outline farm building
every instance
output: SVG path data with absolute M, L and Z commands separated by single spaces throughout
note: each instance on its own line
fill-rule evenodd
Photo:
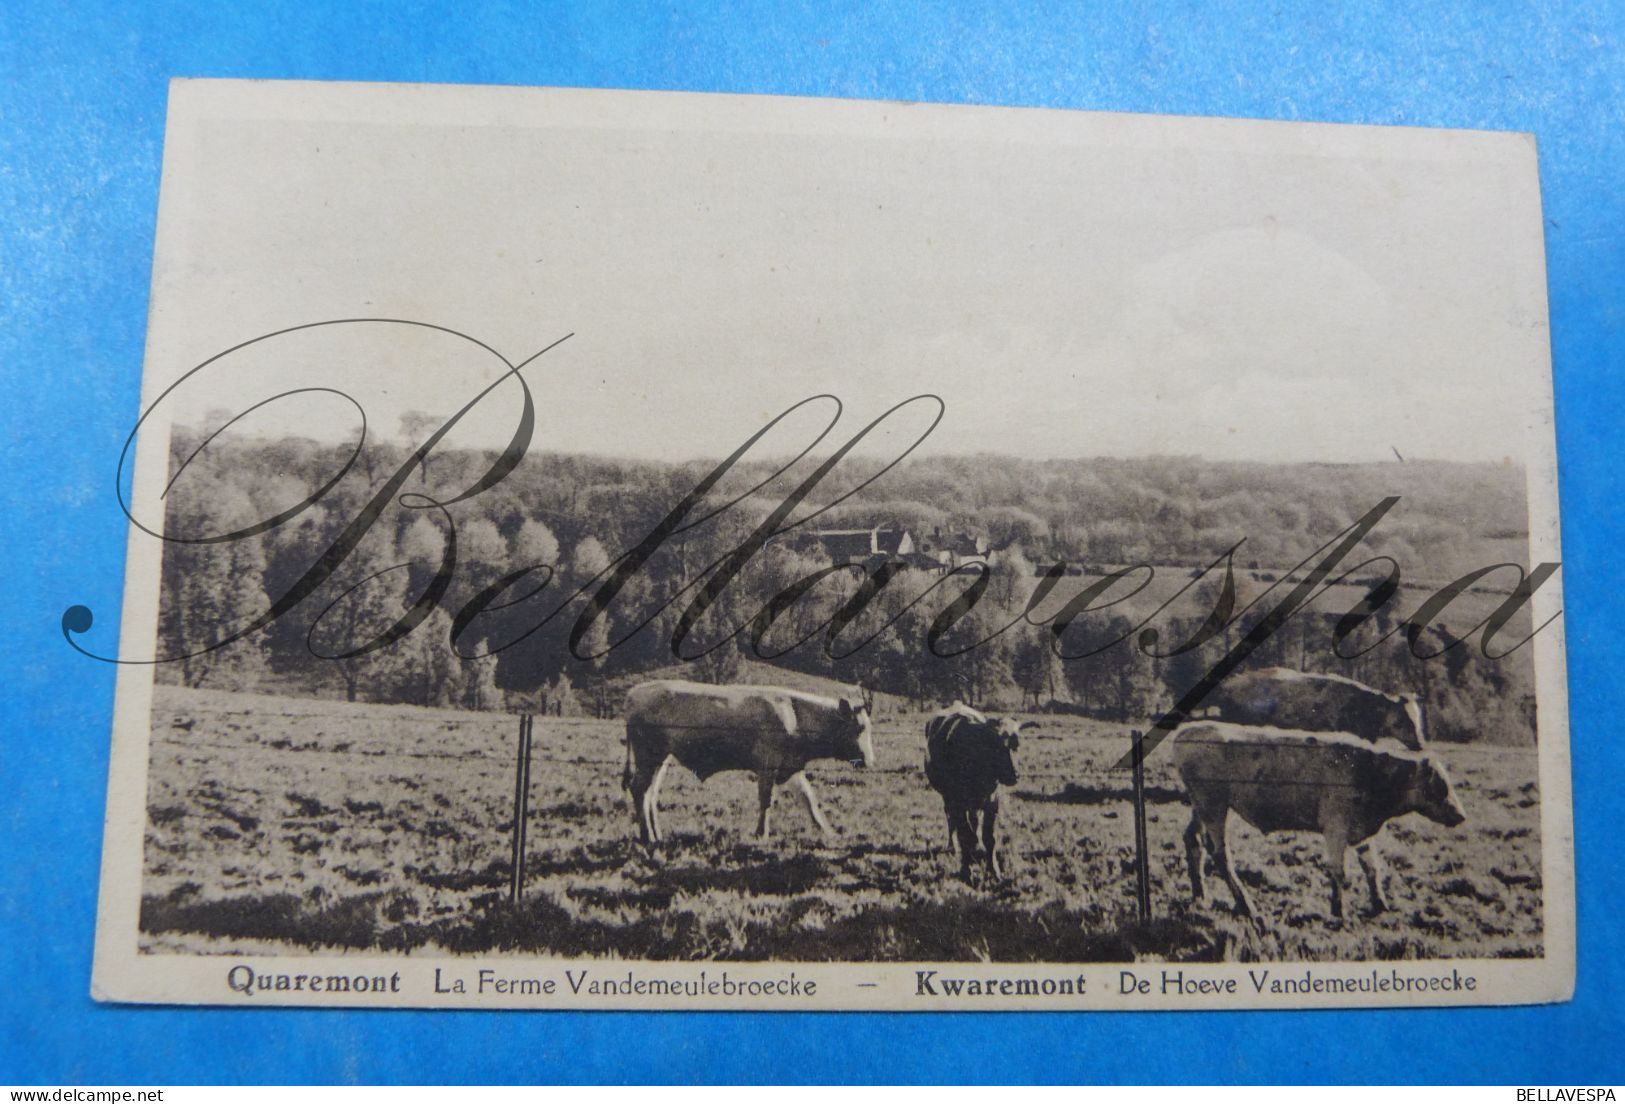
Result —
M 975 562 L 992 564 L 994 558 L 986 537 L 966 533 L 937 529 L 929 536 L 917 538 L 906 528 L 882 525 L 868 528 L 817 530 L 795 535 L 792 545 L 800 550 L 817 552 L 836 564 L 857 564 L 870 565 L 882 561 L 900 562 L 912 568 L 942 572 Z
M 952 569 L 968 562 L 990 562 L 990 545 L 985 537 L 968 533 L 935 529 L 930 536 L 921 541 L 921 552 L 933 559 L 943 568 Z
M 800 534 L 794 543 L 801 549 L 819 551 L 833 563 L 864 563 L 879 558 L 907 558 L 916 552 L 916 544 L 912 535 L 906 529 L 878 526 L 864 529 L 816 530 Z

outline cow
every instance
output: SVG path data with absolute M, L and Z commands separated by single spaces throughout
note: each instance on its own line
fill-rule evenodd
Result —
M 986 865 L 994 877 L 1002 876 L 996 848 L 995 824 L 999 806 L 997 792 L 1000 785 L 1014 785 L 1017 777 L 1012 754 L 1019 746 L 1019 732 L 1033 724 L 989 717 L 960 702 L 930 717 L 925 728 L 927 747 L 924 771 L 929 784 L 942 796 L 948 824 L 950 850 L 957 839 L 962 858 L 961 875 L 968 880 L 977 843 L 977 823 L 980 818 Z
M 1425 729 L 1421 707 L 1414 697 L 1387 693 L 1340 675 L 1306 673 L 1278 666 L 1235 675 L 1215 689 L 1204 704 L 1206 718 L 1239 724 L 1311 731 L 1346 732 L 1372 743 L 1391 738 L 1413 751 L 1423 750 Z
M 1227 819 L 1231 810 L 1262 832 L 1315 831 L 1323 835 L 1333 915 L 1343 917 L 1346 847 L 1354 844 L 1372 896 L 1374 913 L 1388 908 L 1381 885 L 1380 861 L 1371 848 L 1374 837 L 1390 819 L 1415 811 L 1447 828 L 1461 824 L 1466 816 L 1442 767 L 1427 753 L 1373 745 L 1357 736 L 1201 721 L 1180 725 L 1173 736 L 1174 758 L 1194 810 L 1184 838 L 1194 898 L 1203 897 L 1201 850 L 1204 841 L 1243 915 L 1252 916 L 1252 904 L 1235 874 L 1226 849 Z
M 716 685 L 664 680 L 641 683 L 629 692 L 626 719 L 627 742 L 623 786 L 631 795 L 643 842 L 653 844 L 662 841 L 657 794 L 669 761 L 674 759 L 704 780 L 724 771 L 747 770 L 756 774 L 760 809 L 756 835 L 765 839 L 769 833 L 769 813 L 775 785 L 795 781 L 815 824 L 827 838 L 831 832 L 804 771 L 810 762 L 821 759 L 846 760 L 865 768 L 874 763 L 869 706 L 862 696 L 833 698 L 772 686 Z

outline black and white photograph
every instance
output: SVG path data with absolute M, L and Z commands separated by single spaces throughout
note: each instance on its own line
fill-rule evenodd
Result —
M 1121 1008 L 1518 1003 L 1563 999 L 1573 987 L 1574 910 L 1555 464 L 1539 194 L 1532 148 L 1521 135 L 730 96 L 189 81 L 172 88 L 141 414 L 119 469 L 131 537 L 124 616 L 75 606 L 62 621 L 73 647 L 120 664 L 97 960 L 96 995 L 114 1000 L 506 1007 Z

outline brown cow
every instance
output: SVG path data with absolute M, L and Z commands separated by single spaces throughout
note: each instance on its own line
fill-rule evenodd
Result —
M 703 780 L 726 770 L 748 770 L 756 773 L 760 810 L 756 833 L 765 839 L 769 832 L 769 813 L 775 785 L 794 780 L 815 823 L 826 836 L 831 832 L 804 772 L 810 761 L 824 758 L 846 760 L 867 768 L 874 760 L 868 708 L 862 697 L 836 699 L 777 687 L 703 684 L 672 680 L 641 683 L 629 692 L 627 716 L 627 755 L 622 784 L 631 793 L 643 841 L 653 844 L 661 839 L 657 796 L 668 762 L 674 758 Z
M 1377 912 L 1386 908 L 1378 863 L 1369 843 L 1390 819 L 1415 811 L 1449 828 L 1466 819 L 1446 773 L 1430 754 L 1377 746 L 1345 733 L 1309 732 L 1201 721 L 1183 725 L 1173 734 L 1174 758 L 1194 809 L 1184 840 L 1194 897 L 1202 898 L 1201 846 L 1204 841 L 1243 915 L 1252 915 L 1252 905 L 1234 872 L 1226 848 L 1227 820 L 1232 810 L 1260 831 L 1316 831 L 1323 835 L 1333 914 L 1342 917 L 1346 847 L 1355 845 Z
M 1311 731 L 1346 732 L 1372 743 L 1392 738 L 1411 750 L 1424 749 L 1424 720 L 1420 705 L 1412 696 L 1387 693 L 1341 675 L 1307 673 L 1276 666 L 1233 676 L 1214 690 L 1204 702 L 1206 718 L 1239 724 Z
M 957 837 L 962 857 L 961 875 L 968 877 L 977 843 L 977 822 L 980 817 L 986 864 L 995 878 L 1002 875 L 996 851 L 995 823 L 999 807 L 997 792 L 1000 785 L 1013 785 L 1017 778 L 1012 754 L 1019 746 L 1019 732 L 1035 722 L 1018 725 L 1012 720 L 989 717 L 960 702 L 932 716 L 926 725 L 927 749 L 925 774 L 932 787 L 942 796 L 948 823 L 950 848 Z

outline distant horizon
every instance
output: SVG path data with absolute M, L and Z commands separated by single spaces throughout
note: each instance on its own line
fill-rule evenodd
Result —
M 1355 467 L 1368 468 L 1417 464 L 1526 469 L 1523 460 L 1508 455 L 1500 459 L 1405 455 L 1362 459 L 1263 459 L 1212 455 L 1194 452 L 1101 453 L 1035 456 L 993 449 L 958 451 L 927 450 L 923 448 L 900 461 L 904 464 L 937 461 L 988 459 L 1038 464 L 1108 461 L 1174 461 L 1241 466 L 1284 467 Z M 726 456 L 694 454 L 676 458 L 645 454 L 620 453 L 588 448 L 539 447 L 534 439 L 524 455 L 528 458 L 540 455 L 579 457 L 615 463 L 649 463 L 677 466 L 720 463 Z M 278 435 L 254 433 L 251 439 L 265 445 L 287 440 L 306 440 L 329 446 L 353 443 L 353 439 L 291 432 Z M 369 434 L 369 443 L 383 443 L 398 449 L 410 449 L 419 444 L 394 434 Z M 795 457 L 793 453 L 742 457 L 739 464 L 787 464 Z M 176 421 L 168 428 L 206 435 L 219 427 Z M 501 444 L 466 444 L 446 446 L 445 451 L 500 451 Z M 804 463 L 828 459 L 834 452 L 811 451 L 800 460 Z M 854 450 L 853 460 L 874 461 L 880 459 L 876 453 Z

